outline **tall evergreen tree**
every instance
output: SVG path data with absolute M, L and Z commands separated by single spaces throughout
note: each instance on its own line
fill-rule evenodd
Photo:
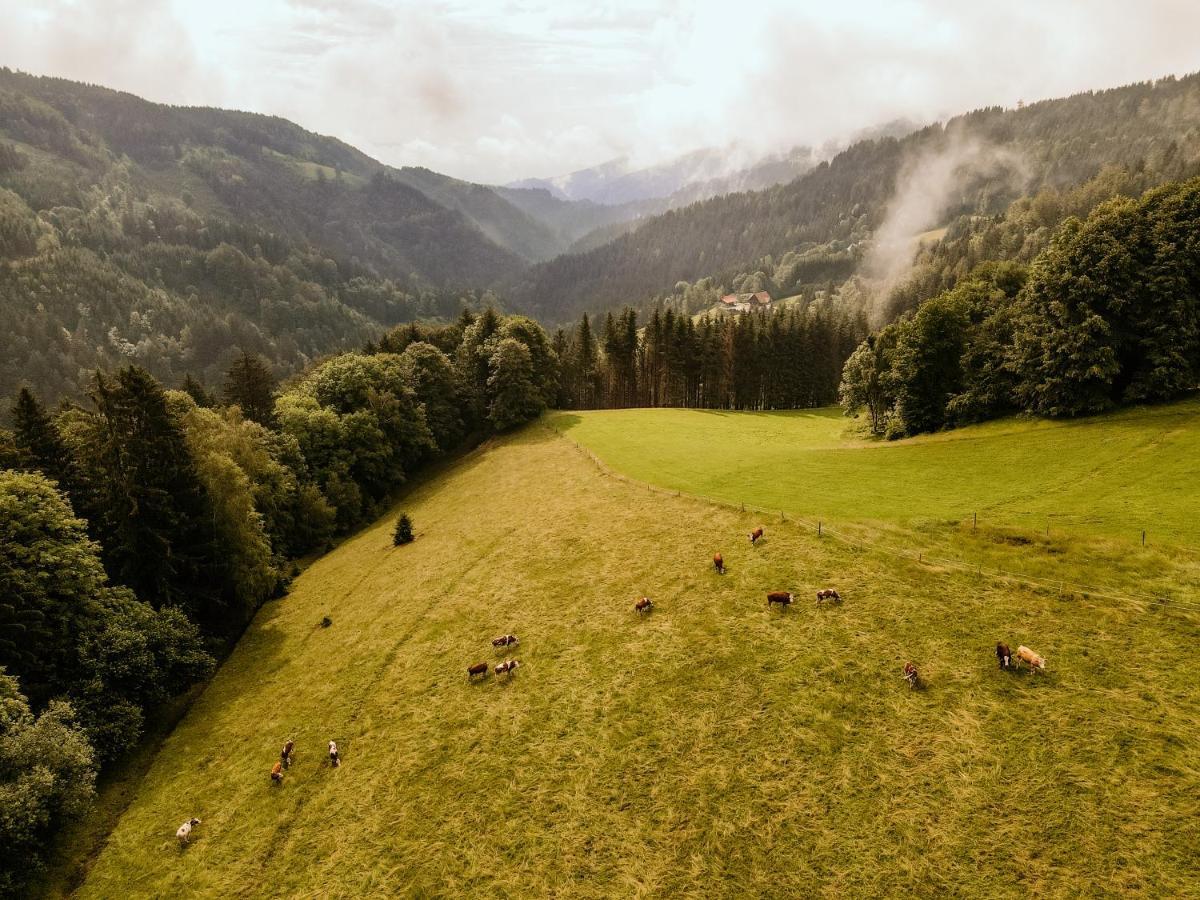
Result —
M 22 388 L 17 395 L 12 414 L 15 442 L 26 458 L 29 466 L 41 472 L 58 483 L 61 489 L 69 493 L 78 490 L 79 478 L 67 446 L 56 426 L 40 403 L 27 388 Z
M 170 414 L 162 386 L 145 371 L 132 365 L 110 378 L 98 373 L 91 396 L 95 407 L 95 429 L 86 449 L 90 452 L 88 479 L 99 516 L 97 526 L 107 566 L 114 578 L 157 606 L 178 605 L 211 630 L 226 631 L 244 624 L 239 617 L 231 621 L 224 603 L 231 594 L 224 569 L 215 558 L 215 533 L 211 506 L 188 450 L 182 429 Z
M 245 417 L 268 427 L 275 427 L 274 401 L 275 378 L 266 363 L 259 357 L 243 351 L 241 355 L 230 367 L 226 376 L 223 393 L 226 402 L 240 407 Z

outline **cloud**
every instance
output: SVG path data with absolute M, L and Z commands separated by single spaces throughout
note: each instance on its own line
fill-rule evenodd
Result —
M 800 144 L 816 146 L 897 117 L 926 121 L 985 105 L 1007 105 L 1200 68 L 1200 4 L 1178 0 L 1149 0 L 1133 8 L 1124 0 L 1011 0 L 984 5 L 947 0 L 821 0 L 698 0 L 555 0 L 206 0 L 204 4 L 181 0 L 0 0 L 0 53 L 7 65 L 110 85 L 161 101 L 229 106 L 286 116 L 315 131 L 336 135 L 393 164 L 418 164 L 483 182 L 559 174 L 621 156 L 640 166 L 660 162 L 701 147 L 735 147 L 747 157 Z
M 906 162 L 897 176 L 895 194 L 888 204 L 883 221 L 874 233 L 872 246 L 866 260 L 865 273 L 879 282 L 879 296 L 886 294 L 911 268 L 919 235 L 943 223 L 945 215 L 970 181 L 981 177 L 994 178 L 1006 175 L 1017 187 L 1027 178 L 1028 170 L 1022 158 L 1010 149 L 988 144 L 974 138 L 965 138 L 955 130 L 948 130 L 944 141 Z

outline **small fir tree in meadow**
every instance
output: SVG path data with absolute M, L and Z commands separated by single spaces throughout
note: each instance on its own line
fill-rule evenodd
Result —
M 402 513 L 397 521 L 394 536 L 394 546 L 400 546 L 411 542 L 414 540 L 411 520 L 407 513 Z

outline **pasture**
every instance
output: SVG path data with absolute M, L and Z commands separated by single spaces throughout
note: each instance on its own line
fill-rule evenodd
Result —
M 1194 667 L 1200 605 L 1099 602 L 894 559 L 779 522 L 607 477 L 583 454 L 544 427 L 535 426 L 489 444 L 413 487 L 395 510 L 307 568 L 288 597 L 265 606 L 237 648 L 163 747 L 80 889 L 80 896 L 610 896 L 1187 895 L 1200 883 L 1200 689 Z M 722 415 L 663 411 L 633 434 L 660 478 L 684 437 L 669 425 L 710 415 L 718 431 L 694 434 L 679 482 L 740 477 L 772 499 L 769 469 Z M 1183 582 L 1194 574 L 1173 556 L 1147 549 L 1110 574 L 1128 589 L 1151 568 Z M 1030 645 L 1048 658 L 1046 675 L 999 671 L 992 651 L 997 639 Z M 818 414 L 792 454 L 826 452 L 826 473 L 842 443 L 839 421 Z M 626 413 L 582 415 L 573 428 L 617 456 L 614 432 L 638 418 Z M 1005 559 L 1071 554 L 1071 547 L 998 542 L 971 536 Z M 467 665 L 510 656 L 522 661 L 513 678 L 467 682 Z M 391 546 L 393 518 L 401 507 L 412 515 L 418 539 L 404 548 Z M 288 736 L 296 741 L 295 763 L 276 789 L 267 774 Z M 785 472 L 787 491 L 812 482 L 811 499 L 833 504 L 834 487 Z M 788 435 L 802 416 L 762 416 L 746 420 Z M 187 849 L 178 848 L 174 830 L 191 815 L 202 819 Z M 910 690 L 901 673 L 909 659 L 919 667 L 925 690 Z M 795 591 L 792 607 L 767 609 L 765 592 Z M 816 607 L 815 590 L 836 587 L 844 602 Z M 342 751 L 342 767 L 329 769 L 324 746 L 333 737 Z M 945 491 L 924 514 L 951 516 L 951 493 Z M 490 638 L 512 632 L 521 638 L 517 648 L 492 649 Z M 881 511 L 861 489 L 851 509 Z M 729 574 L 715 575 L 710 557 L 720 549 Z M 766 539 L 751 548 L 745 534 L 761 523 Z M 632 603 L 645 594 L 655 609 L 639 617 Z M 731 468 L 716 474 L 701 463 L 719 457 Z M 865 446 L 845 456 L 893 453 Z
M 1200 547 L 1200 400 L 1175 404 L 1126 410 L 1107 416 L 1066 422 L 1008 419 L 897 442 L 864 440 L 861 421 L 846 419 L 839 409 L 777 412 L 737 412 L 673 409 L 608 410 L 553 414 L 549 421 L 556 428 L 597 454 L 607 465 L 634 478 L 688 493 L 760 506 L 832 522 L 873 521 L 911 526 L 968 522 L 976 512 L 982 524 L 1019 528 L 1030 533 L 1100 535 L 1139 544 L 1143 528 L 1151 542 Z

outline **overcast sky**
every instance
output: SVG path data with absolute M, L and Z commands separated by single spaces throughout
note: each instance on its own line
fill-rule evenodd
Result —
M 900 0 L 745 0 L 600 3 L 569 0 L 473 2 L 360 0 L 0 0 L 0 65 L 118 87 L 156 101 L 231 107 L 285 116 L 310 129 L 342 138 L 390 164 L 419 165 L 484 183 L 559 174 L 624 155 L 640 163 L 659 162 L 698 147 L 737 143 L 754 152 L 823 142 L 899 116 L 927 120 L 985 105 L 1003 105 L 1200 69 L 1200 0 Z

